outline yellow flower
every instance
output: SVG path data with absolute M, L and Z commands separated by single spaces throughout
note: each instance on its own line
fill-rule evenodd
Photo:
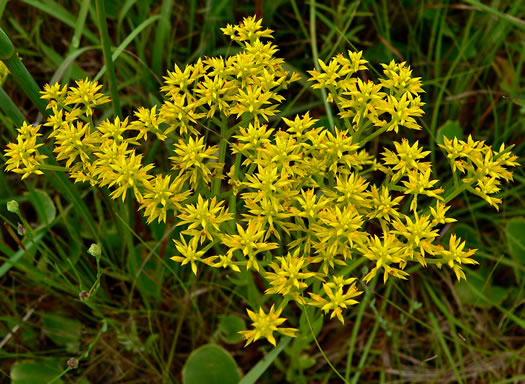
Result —
M 160 127 L 164 120 L 157 111 L 157 107 L 156 105 L 149 109 L 141 107 L 134 113 L 138 120 L 131 122 L 129 128 L 139 131 L 136 140 L 140 140 L 142 137 L 146 142 L 147 138 L 147 134 L 150 133 L 154 134 L 158 139 L 164 141 L 167 137 L 163 129 Z
M 337 202 L 345 205 L 350 204 L 358 208 L 359 212 L 371 207 L 370 194 L 367 188 L 369 184 L 363 177 L 359 176 L 355 173 L 352 172 L 347 175 L 336 176 L 336 182 L 335 189 L 338 193 L 334 196 Z M 330 191 L 327 191 L 327 196 L 331 196 Z
M 194 274 L 197 275 L 197 268 L 196 261 L 204 261 L 200 259 L 205 253 L 205 251 L 197 251 L 199 238 L 194 236 L 188 243 L 182 234 L 180 236 L 181 241 L 173 240 L 177 249 L 182 256 L 174 256 L 170 258 L 175 261 L 180 262 L 182 266 L 191 263 L 191 267 Z
M 267 125 L 261 125 L 258 120 L 255 120 L 253 125 L 250 121 L 247 128 L 241 126 L 239 130 L 240 134 L 233 136 L 239 142 L 233 145 L 232 152 L 235 153 L 241 152 L 247 159 L 246 161 L 250 162 L 254 161 L 258 153 L 257 149 L 263 148 L 265 145 L 270 144 L 270 139 L 271 133 L 275 130 L 271 129 L 267 129 Z M 250 154 L 253 157 L 250 159 Z
M 18 133 L 16 143 L 8 143 L 5 152 L 7 158 L 5 170 L 21 174 L 23 180 L 33 174 L 41 175 L 43 173 L 40 169 L 47 156 L 40 154 L 38 150 L 43 144 L 37 144 L 37 138 L 42 135 L 39 133 L 40 125 L 33 126 L 24 122 L 22 127 L 18 128 Z
M 248 210 L 249 214 L 242 214 L 248 221 L 253 219 L 258 221 L 260 225 L 264 228 L 268 227 L 264 239 L 266 239 L 271 235 L 275 235 L 280 241 L 281 237 L 279 233 L 275 228 L 274 224 L 289 234 L 286 220 L 294 215 L 279 201 L 279 199 L 263 196 L 259 201 L 252 201 L 248 200 L 245 204 L 246 209 Z
M 54 131 L 66 127 L 66 125 L 75 123 L 83 115 L 83 111 L 79 108 L 72 108 L 71 111 L 65 111 L 57 105 L 48 104 L 48 108 L 51 107 L 52 111 L 52 115 L 48 117 L 47 122 L 43 125 L 52 127 Z
M 283 295 L 279 310 L 248 312 L 254 328 L 241 332 L 249 344 L 263 337 L 275 345 L 274 331 L 295 337 L 296 328 L 279 328 L 286 319 L 279 317 L 289 300 L 320 308 L 320 312 L 344 322 L 343 310 L 357 303 L 356 279 L 347 274 L 364 259 L 372 268 L 363 279 L 366 284 L 382 269 L 384 282 L 391 276 L 406 280 L 409 264 L 451 266 L 459 280 L 465 278 L 462 264 L 475 264 L 474 250 L 464 251 L 465 243 L 452 234 L 447 248 L 440 245 L 439 227 L 456 221 L 448 216 L 444 195 L 449 200 L 464 190 L 475 193 L 498 209 L 503 181 L 512 181 L 512 168 L 518 165 L 517 158 L 503 144 L 497 151 L 482 141 L 445 139 L 441 147 L 456 173 L 444 193 L 427 158 L 429 154 L 417 141 L 401 138 L 389 149 L 382 149 L 378 135 L 401 128 L 420 129 L 419 118 L 423 115 L 422 84 L 406 63 L 383 64 L 383 77 L 373 82 L 365 72 L 368 63 L 360 52 L 343 53 L 319 62 L 318 70 L 309 71 L 312 88 L 325 88 L 340 117 L 329 127 L 322 126 L 307 113 L 286 119 L 276 115 L 284 97 L 279 93 L 300 76 L 286 69 L 284 60 L 276 56 L 277 46 L 263 39 L 272 37 L 272 31 L 262 27 L 262 21 L 250 16 L 241 23 L 221 30 L 240 46 L 238 53 L 225 57 L 207 57 L 168 72 L 161 87 L 165 99 L 150 108 L 140 107 L 129 116 L 108 119 L 95 126 L 93 109 L 109 101 L 96 81 L 80 80 L 72 87 L 47 84 L 41 94 L 51 112 L 46 122 L 57 160 L 64 160 L 70 178 L 78 182 L 88 182 L 94 187 L 109 187 L 111 198 L 124 200 L 130 191 L 148 223 L 172 221 L 182 229 L 174 242 L 177 254 L 171 258 L 197 272 L 198 261 L 210 267 L 258 275 L 267 283 L 265 295 Z M 23 174 L 22 179 L 53 167 L 44 163 L 45 156 L 40 154 L 40 127 L 23 123 L 14 142 L 7 145 L 5 170 Z M 171 145 L 170 174 L 161 172 L 167 165 L 142 164 L 145 155 L 163 154 Z M 160 145 L 147 143 L 148 139 L 167 141 Z
M 359 247 L 359 251 L 368 259 L 376 262 L 375 267 L 363 278 L 364 282 L 368 283 L 377 273 L 380 268 L 384 269 L 383 279 L 385 283 L 390 275 L 403 279 L 407 279 L 408 273 L 404 272 L 403 270 L 391 267 L 392 263 L 403 265 L 405 261 L 402 251 L 402 244 L 392 233 L 384 232 L 383 235 L 383 241 L 376 235 L 368 237 L 368 241 L 366 246 Z
M 363 223 L 363 218 L 358 213 L 355 206 L 351 204 L 344 205 L 343 210 L 338 206 L 328 208 L 326 212 L 319 217 L 319 221 L 328 227 L 325 233 L 320 234 L 324 242 L 339 241 L 349 244 L 350 248 L 353 247 L 353 241 L 360 241 L 362 238 L 359 230 Z M 345 259 L 347 256 L 346 251 L 345 253 Z
M 475 184 L 476 188 L 470 188 L 470 191 L 480 196 L 497 209 L 501 199 L 489 195 L 499 192 L 500 179 L 507 181 L 512 180 L 512 171 L 507 168 L 518 166 L 517 157 L 507 150 L 503 144 L 496 153 L 482 141 L 474 141 L 470 135 L 466 142 L 457 138 L 451 139 L 444 138 L 444 144 L 439 146 L 445 150 L 454 171 L 458 170 L 467 175 L 462 180 L 462 182 L 470 185 Z
M 438 188 L 433 190 L 431 189 L 439 180 L 431 180 L 431 169 L 429 168 L 424 172 L 420 172 L 416 169 L 415 169 L 408 173 L 408 181 L 402 181 L 404 188 L 403 193 L 408 194 L 412 194 L 413 198 L 411 203 L 410 208 L 413 212 L 417 212 L 417 197 L 421 194 L 441 200 L 443 199 L 439 194 L 443 193 L 443 188 Z
M 264 276 L 270 282 L 271 287 L 266 290 L 264 294 L 280 294 L 284 296 L 289 295 L 299 302 L 304 303 L 304 300 L 301 296 L 300 292 L 309 286 L 303 281 L 309 278 L 315 276 L 315 273 L 307 271 L 308 264 L 305 258 L 299 256 L 300 249 L 296 249 L 293 254 L 293 257 L 290 253 L 285 257 L 276 257 L 278 263 L 273 261 L 268 266 L 273 269 L 273 272 L 267 272 Z
M 386 88 L 391 89 L 395 95 L 403 95 L 408 92 L 416 96 L 424 91 L 421 86 L 421 78 L 417 77 L 412 77 L 412 72 L 409 66 L 405 66 L 407 62 L 396 63 L 392 60 L 389 64 L 381 64 L 384 70 L 383 71 L 387 78 L 385 79 L 380 79 L 381 84 Z
M 353 142 L 352 134 L 349 134 L 348 130 L 340 130 L 336 128 L 334 133 L 325 131 L 327 136 L 322 136 L 322 143 L 319 149 L 321 152 L 317 155 L 322 154 L 329 171 L 336 173 L 340 164 L 343 164 L 349 168 L 356 164 L 356 153 L 360 146 Z
M 217 268 L 229 268 L 236 272 L 240 272 L 241 271 L 238 265 L 232 260 L 234 254 L 230 253 L 229 254 L 212 256 L 202 261 L 204 261 L 204 262 L 212 267 Z
M 259 266 L 256 257 L 257 253 L 268 251 L 277 248 L 279 244 L 273 243 L 269 243 L 262 241 L 264 237 L 265 233 L 257 221 L 252 220 L 248 224 L 246 230 L 239 224 L 236 224 L 238 235 L 224 235 L 221 241 L 225 246 L 229 247 L 228 254 L 232 254 L 237 250 L 242 251 L 243 255 L 248 258 L 248 262 L 246 268 L 249 269 L 253 267 L 256 271 L 259 271 Z
M 273 116 L 278 112 L 277 105 L 272 105 L 271 99 L 278 101 L 282 101 L 282 97 L 270 91 L 265 91 L 260 87 L 248 85 L 245 90 L 241 89 L 238 90 L 238 94 L 233 98 L 237 103 L 232 106 L 231 113 L 237 114 L 237 119 L 244 114 L 250 114 L 255 120 L 260 116 L 267 121 L 269 116 Z
M 189 178 L 190 184 L 193 189 L 196 189 L 199 183 L 203 182 L 207 184 L 211 183 L 213 170 L 222 168 L 223 164 L 217 162 L 218 158 L 215 154 L 218 150 L 217 146 L 208 147 L 204 142 L 204 137 L 197 138 L 189 137 L 186 143 L 182 138 L 175 146 L 174 152 L 176 156 L 168 157 L 172 162 L 172 169 L 179 170 L 181 177 Z
M 141 205 L 138 210 L 145 209 L 144 215 L 147 219 L 148 224 L 156 219 L 160 222 L 166 222 L 166 215 L 169 210 L 175 211 L 180 207 L 180 203 L 188 198 L 190 194 L 190 191 L 181 192 L 183 184 L 182 180 L 179 178 L 175 178 L 175 180 L 171 181 L 171 176 L 157 175 L 153 181 L 144 184 L 145 190 Z
M 92 115 L 93 111 L 93 107 L 109 102 L 110 98 L 98 92 L 103 87 L 96 82 L 89 81 L 88 78 L 84 80 L 76 81 L 77 87 L 73 87 L 69 89 L 65 102 L 67 104 L 83 104 L 86 109 L 86 115 L 88 116 Z
M 382 122 L 388 127 L 388 131 L 392 131 L 398 132 L 399 126 L 403 126 L 410 129 L 421 130 L 420 126 L 414 118 L 422 116 L 424 113 L 420 106 L 424 105 L 419 97 L 413 97 L 411 93 L 405 93 L 399 98 L 389 95 L 387 97 L 387 102 L 384 106 L 384 111 L 391 115 L 391 119 L 390 123 Z
M 343 118 L 348 118 L 353 117 L 352 122 L 359 126 L 360 122 L 365 118 L 367 118 L 374 123 L 378 116 L 383 109 L 384 103 L 383 99 L 385 95 L 383 92 L 380 92 L 381 88 L 381 84 L 375 84 L 371 81 L 363 82 L 359 77 L 356 83 L 351 83 L 349 91 L 341 93 L 345 96 L 350 96 L 350 99 L 346 98 L 341 98 L 341 108 L 344 110 L 339 114 Z
M 352 70 L 353 73 L 357 72 L 360 70 L 365 70 L 367 69 L 366 64 L 368 64 L 368 61 L 362 58 L 362 56 L 363 52 L 361 51 L 356 52 L 348 51 L 349 61 L 350 59 Z
M 307 72 L 312 76 L 309 80 L 317 83 L 312 85 L 312 88 L 316 89 L 323 88 L 327 88 L 331 86 L 336 86 L 339 78 L 347 73 L 340 73 L 341 66 L 336 59 L 332 59 L 328 64 L 329 65 L 325 64 L 323 60 L 317 59 L 322 72 L 315 70 L 316 69 Z
M 248 309 L 247 311 L 248 315 L 252 321 L 252 325 L 255 329 L 238 332 L 247 340 L 246 346 L 261 338 L 266 338 L 272 345 L 276 346 L 276 341 L 273 335 L 275 331 L 290 337 L 295 337 L 295 334 L 298 330 L 294 328 L 277 328 L 286 321 L 286 318 L 281 318 L 279 317 L 282 311 L 281 309 L 276 311 L 273 304 L 268 314 L 266 314 L 262 308 L 259 308 L 258 314 Z
M 314 189 L 309 189 L 305 191 L 301 189 L 301 197 L 295 197 L 301 209 L 298 215 L 312 221 L 319 217 L 319 212 L 327 206 L 331 201 L 324 195 L 317 196 Z
M 114 163 L 110 164 L 112 171 L 110 174 L 102 174 L 101 177 L 109 181 L 109 188 L 116 184 L 117 188 L 109 195 L 114 199 L 121 197 L 123 201 L 125 201 L 127 190 L 131 188 L 138 203 L 142 203 L 144 186 L 153 177 L 147 173 L 154 168 L 154 164 L 142 165 L 142 155 L 136 155 L 134 149 L 127 158 L 120 156 L 114 159 Z
M 436 208 L 430 207 L 430 209 L 431 213 L 434 218 L 432 221 L 432 225 L 442 224 L 453 223 L 451 222 L 456 222 L 456 219 L 450 218 L 445 217 L 446 212 L 450 209 L 450 206 L 446 206 L 446 205 L 438 201 L 437 203 L 436 201 Z
M 440 252 L 443 257 L 443 262 L 453 269 L 455 273 L 458 280 L 462 278 L 466 280 L 465 274 L 461 268 L 461 264 L 480 264 L 471 258 L 477 250 L 475 249 L 471 249 L 466 252 L 463 250 L 465 246 L 465 241 L 462 242 L 460 238 L 457 238 L 455 234 L 451 234 L 449 241 L 449 250 L 444 249 Z
M 44 90 L 39 92 L 42 94 L 41 98 L 46 100 L 50 100 L 46 108 L 49 109 L 54 107 L 57 105 L 64 105 L 65 103 L 68 88 L 67 85 L 62 86 L 58 83 L 52 85 L 46 84 L 44 86 Z
M 288 126 L 287 132 L 297 134 L 295 135 L 299 137 L 316 123 L 320 120 L 316 119 L 312 119 L 309 114 L 307 111 L 301 118 L 298 114 L 293 121 L 284 117 L 282 119 L 284 123 Z
M 214 240 L 214 236 L 218 236 L 221 232 L 220 225 L 232 219 L 233 215 L 231 213 L 225 212 L 225 208 L 222 201 L 217 202 L 215 195 L 211 200 L 204 200 L 199 193 L 197 203 L 196 205 L 190 204 L 185 205 L 181 209 L 182 212 L 177 216 L 180 220 L 177 226 L 189 224 L 189 227 L 181 233 L 188 234 L 199 239 L 200 239 L 201 244 L 206 238 L 211 241 Z
M 97 127 L 99 131 L 102 135 L 102 139 L 109 139 L 114 141 L 117 145 L 123 142 L 123 141 L 127 141 L 131 144 L 139 144 L 134 138 L 127 139 L 125 133 L 131 129 L 128 126 L 128 120 L 127 116 L 122 122 L 118 116 L 113 121 L 105 120 Z
M 423 151 L 417 140 L 413 145 L 410 145 L 407 139 L 402 139 L 401 143 L 397 142 L 393 142 L 397 153 L 395 153 L 386 148 L 385 149 L 382 155 L 384 157 L 383 162 L 385 165 L 391 167 L 392 170 L 396 172 L 392 179 L 395 182 L 403 176 L 408 174 L 410 171 L 417 170 L 423 173 L 430 169 L 432 163 L 420 161 L 430 154 L 430 151 Z
M 206 113 L 198 113 L 197 110 L 199 104 L 193 96 L 186 94 L 177 94 L 171 97 L 170 101 L 165 101 L 162 106 L 159 112 L 159 118 L 168 125 L 168 126 L 164 132 L 165 135 L 177 130 L 180 136 L 185 136 L 188 132 L 192 134 L 198 135 L 198 130 L 193 126 L 197 124 L 198 120 L 206 116 Z
M 274 143 L 268 143 L 263 147 L 258 148 L 258 152 L 259 156 L 257 160 L 257 164 L 264 166 L 268 165 L 274 167 L 283 175 L 295 176 L 296 174 L 300 176 L 304 174 L 303 170 L 297 167 L 293 167 L 292 165 L 301 160 L 301 145 L 296 141 L 294 137 L 286 132 L 280 130 L 276 132 L 274 139 Z
M 58 161 L 62 160 L 66 160 L 66 167 L 69 168 L 75 161 L 78 156 L 81 162 L 90 162 L 90 156 L 94 149 L 94 144 L 97 138 L 89 133 L 90 125 L 79 121 L 75 124 L 63 124 L 61 129 L 54 130 L 48 137 L 55 137 L 55 145 L 54 152 L 58 152 L 56 158 Z
M 119 145 L 115 142 L 110 140 L 102 142 L 96 150 L 94 154 L 96 158 L 93 162 L 93 169 L 94 176 L 100 179 L 100 186 L 105 186 L 111 183 L 116 176 L 113 169 L 113 164 L 120 158 L 127 158 L 133 151 L 132 149 L 128 149 L 128 142 L 123 142 Z
M 186 65 L 183 72 L 177 64 L 174 65 L 174 72 L 168 71 L 168 76 L 164 76 L 165 86 L 161 87 L 161 91 L 162 91 L 172 98 L 180 94 L 184 95 L 188 92 L 189 88 L 203 73 L 204 68 L 200 60 L 196 65 Z
M 326 313 L 332 311 L 330 318 L 337 317 L 342 324 L 344 324 L 344 319 L 342 315 L 342 311 L 351 305 L 355 305 L 359 302 L 353 298 L 362 294 L 362 291 L 358 291 L 355 285 L 355 279 L 343 279 L 337 276 L 334 276 L 334 282 L 330 283 L 323 283 L 323 290 L 327 297 L 325 298 L 318 294 L 310 292 L 310 295 L 312 299 L 308 304 L 321 307 L 321 310 Z M 344 286 L 350 284 L 345 293 Z
M 399 219 L 392 223 L 392 226 L 396 229 L 391 233 L 403 236 L 408 242 L 404 248 L 404 252 L 408 259 L 413 259 L 415 256 L 423 266 L 427 266 L 424 260 L 425 253 L 433 254 L 435 251 L 433 244 L 434 239 L 438 237 L 438 230 L 434 228 L 434 221 L 429 221 L 430 217 L 426 215 L 419 216 L 417 212 L 414 215 L 414 219 L 404 214 L 405 223 Z
M 244 20 L 238 25 L 233 26 L 228 24 L 226 28 L 221 28 L 221 30 L 226 36 L 230 36 L 231 39 L 235 41 L 248 41 L 252 42 L 259 38 L 272 38 L 272 33 L 273 31 L 267 28 L 263 30 L 262 27 L 262 19 L 256 20 L 256 16 L 250 16 L 242 19 Z
M 388 188 L 383 185 L 380 190 L 374 185 L 372 185 L 371 188 L 370 196 L 372 200 L 371 202 L 372 206 L 368 214 L 368 218 L 376 218 L 390 222 L 392 218 L 398 218 L 400 214 L 396 207 L 403 200 L 403 196 L 399 196 L 392 198 Z
M 233 83 L 226 80 L 219 76 L 210 77 L 205 75 L 203 80 L 197 84 L 198 88 L 194 91 L 199 95 L 199 102 L 202 104 L 206 104 L 210 107 L 206 117 L 210 118 L 214 116 L 217 110 L 224 113 L 225 117 L 230 115 L 229 104 L 225 96 L 227 94 L 233 89 Z
M 247 181 L 243 182 L 243 186 L 253 189 L 255 192 L 246 192 L 241 195 L 243 199 L 250 200 L 254 202 L 260 201 L 263 197 L 270 198 L 274 196 L 284 197 L 285 191 L 290 188 L 291 184 L 287 174 L 279 174 L 276 166 L 265 167 L 259 166 L 257 172 L 252 175 L 248 174 L 245 175 Z

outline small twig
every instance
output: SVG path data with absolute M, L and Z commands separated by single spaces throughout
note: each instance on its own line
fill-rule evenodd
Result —
M 0 351 L 20 328 L 20 324 L 16 324 L 11 330 L 4 338 L 0 343 Z M 42 295 L 44 296 L 40 296 L 36 303 L 33 307 L 28 310 L 22 319 L 22 323 L 25 323 L 32 315 L 36 309 L 38 305 L 47 295 Z

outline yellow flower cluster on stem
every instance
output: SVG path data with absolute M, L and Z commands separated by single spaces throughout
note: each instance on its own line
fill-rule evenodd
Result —
M 150 108 L 140 107 L 125 119 L 109 119 L 97 123 L 95 110 L 108 101 L 97 83 L 82 79 L 73 86 L 47 85 L 42 93 L 52 113 L 44 125 L 50 131 L 44 136 L 40 126 L 22 125 L 16 142 L 8 144 L 6 170 L 23 174 L 23 179 L 46 169 L 45 157 L 39 153 L 40 140 L 53 143 L 55 155 L 76 182 L 88 182 L 92 187 L 108 188 L 111 198 L 124 200 L 132 195 L 147 222 L 174 220 L 181 231 L 174 241 L 174 260 L 197 274 L 201 265 L 234 273 L 257 273 L 267 285 L 264 292 L 274 302 L 269 311 L 261 307 L 247 311 L 254 328 L 243 332 L 248 344 L 263 337 L 275 345 L 274 332 L 294 337 L 297 329 L 280 327 L 287 320 L 280 316 L 290 305 L 314 309 L 320 317 L 324 312 L 344 324 L 345 310 L 359 301 L 358 277 L 365 285 L 381 273 L 384 283 L 390 278 L 408 279 L 407 265 L 449 267 L 459 279 L 467 278 L 461 266 L 476 263 L 473 250 L 465 250 L 465 243 L 453 234 L 443 242 L 440 235 L 444 226 L 456 220 L 447 216 L 450 200 L 467 189 L 497 208 L 502 181 L 512 181 L 512 167 L 517 165 L 516 158 L 503 144 L 497 152 L 482 141 L 446 139 L 441 147 L 451 164 L 454 182 L 444 185 L 432 175 L 433 165 L 420 142 L 401 138 L 379 146 L 377 157 L 368 152 L 369 142 L 389 131 L 396 135 L 403 129 L 421 130 L 417 119 L 422 116 L 421 83 L 406 63 L 383 64 L 383 76 L 376 82 L 359 76 L 368 66 L 361 52 L 347 52 L 320 63 L 320 70 L 309 71 L 312 88 L 327 89 L 328 99 L 340 113 L 336 126 L 325 128 L 309 112 L 280 120 L 282 124 L 269 129 L 268 120 L 276 117 L 284 97 L 278 93 L 300 77 L 284 69 L 284 60 L 276 57 L 277 47 L 270 42 L 272 30 L 262 28 L 262 21 L 249 16 L 236 26 L 227 25 L 222 31 L 241 47 L 238 53 L 228 57 L 204 57 L 182 68 L 177 65 L 164 77 L 163 102 Z M 146 161 L 146 140 L 161 140 L 170 150 L 168 171 L 162 172 L 162 167 Z M 369 269 L 362 277 L 354 267 L 359 260 L 367 262 Z

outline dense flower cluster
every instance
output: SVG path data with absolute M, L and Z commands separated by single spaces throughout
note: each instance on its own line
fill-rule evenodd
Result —
M 447 247 L 438 241 L 442 225 L 456 221 L 446 216 L 454 191 L 469 189 L 496 207 L 502 200 L 492 196 L 500 190 L 501 180 L 510 181 L 517 158 L 502 146 L 498 152 L 479 141 L 446 140 L 442 146 L 456 175 L 454 185 L 443 186 L 432 174 L 432 165 L 420 143 L 402 138 L 380 149 L 380 157 L 368 153 L 366 144 L 384 132 L 421 128 L 416 119 L 422 115 L 421 82 L 404 62 L 383 64 L 383 77 L 377 82 L 362 80 L 358 73 L 368 68 L 361 52 L 336 55 L 326 63 L 319 61 L 321 71 L 310 71 L 312 87 L 327 89 L 329 101 L 337 108 L 340 119 L 335 127 L 324 128 L 307 112 L 290 119 L 282 118 L 283 124 L 278 130 L 268 127 L 268 118 L 276 115 L 283 98 L 279 93 L 299 77 L 285 70 L 274 45 L 261 39 L 272 37 L 272 31 L 261 27 L 261 20 L 249 17 L 237 26 L 228 25 L 223 32 L 242 47 L 239 53 L 229 57 L 207 57 L 168 73 L 162 90 L 166 97 L 162 105 L 138 109 L 132 116 L 93 123 L 93 109 L 109 101 L 94 81 L 78 81 L 75 87 L 47 85 L 42 93 L 52 114 L 44 125 L 52 129 L 47 138 L 54 140 L 54 152 L 75 181 L 109 188 L 113 199 L 134 196 L 148 223 L 176 216 L 181 238 L 174 239 L 177 255 L 171 258 L 197 273 L 200 265 L 240 272 L 247 269 L 259 274 L 267 283 L 266 293 L 277 302 L 277 309 L 248 311 L 254 329 L 242 332 L 249 343 L 263 337 L 275 344 L 274 331 L 293 337 L 295 329 L 278 327 L 286 320 L 279 317 L 289 302 L 315 307 L 344 323 L 344 310 L 357 302 L 360 292 L 351 266 L 359 257 L 368 259 L 371 267 L 366 275 L 360 276 L 366 284 L 379 273 L 385 282 L 390 276 L 406 280 L 408 264 L 450 266 L 458 278 L 466 278 L 461 265 L 477 263 L 463 241 L 452 234 Z M 22 126 L 16 143 L 8 144 L 6 169 L 28 176 L 45 170 L 45 157 L 38 152 L 39 127 Z M 142 151 L 147 138 L 161 140 L 171 151 L 169 175 L 161 172 L 153 163 L 146 164 Z

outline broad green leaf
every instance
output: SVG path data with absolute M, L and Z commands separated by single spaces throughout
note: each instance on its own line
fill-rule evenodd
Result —
M 25 249 L 20 249 L 16 252 L 11 253 L 10 250 L 4 253 L 10 258 L 4 262 L 0 267 L 0 277 L 7 273 L 12 267 L 17 265 L 18 263 L 23 264 L 23 257 L 29 254 L 32 258 L 39 244 L 39 243 L 47 232 L 47 230 L 43 230 L 37 234 L 34 238 L 24 242 Z
M 301 354 L 299 357 L 299 364 L 301 368 L 303 370 L 311 368 L 316 363 L 316 359 L 313 358 L 305 354 Z
M 235 344 L 240 342 L 244 340 L 244 337 L 238 332 L 246 329 L 246 325 L 244 319 L 236 315 L 220 316 L 219 321 L 218 329 L 219 335 L 224 342 L 230 344 Z
M 183 384 L 235 384 L 239 383 L 240 375 L 235 361 L 228 351 L 217 345 L 211 344 L 207 344 L 196 349 L 189 357 L 184 366 L 182 373 Z
M 39 332 L 25 322 L 20 319 L 16 319 L 8 316 L 2 316 L 0 319 L 0 340 L 4 339 L 15 327 L 19 327 L 17 334 L 21 341 L 23 345 L 29 348 L 36 348 L 39 342 Z
M 305 337 L 305 342 L 309 343 L 313 341 L 314 337 L 318 336 L 323 326 L 324 318 L 315 308 L 307 307 L 305 306 L 301 314 L 299 321 L 299 326 L 301 331 L 297 339 Z M 313 330 L 313 336 L 310 327 L 308 324 L 308 319 L 310 321 L 312 330 Z M 309 315 L 307 319 L 306 315 Z
M 508 293 L 508 289 L 491 283 L 491 281 L 486 283 L 486 275 L 484 272 L 476 276 L 477 272 L 472 272 L 467 275 L 467 279 L 456 283 L 456 291 L 462 302 L 468 304 L 479 307 L 483 307 L 487 308 L 500 303 L 505 299 Z
M 506 230 L 506 234 L 508 241 L 510 254 L 517 260 L 525 266 L 525 236 L 524 238 L 525 230 L 525 218 L 520 217 L 516 217 L 509 220 L 507 224 Z
M 273 349 L 258 362 L 242 379 L 238 384 L 255 384 L 260 377 L 270 366 L 283 349 L 287 346 L 291 339 L 291 338 L 286 336 L 281 338 L 281 340 L 275 348 Z
M 454 230 L 453 232 L 465 242 L 467 248 L 475 249 L 479 249 L 481 244 L 478 233 L 470 226 L 463 224 L 458 224 L 454 226 Z
M 436 139 L 438 144 L 443 144 L 443 135 L 449 139 L 457 138 L 462 140 L 463 136 L 463 133 L 458 121 L 452 121 L 448 120 L 438 129 L 437 133 L 437 137 Z
M 147 248 L 144 252 L 140 252 L 141 248 L 137 246 L 137 251 L 130 254 L 128 258 L 128 265 L 130 274 L 133 279 L 136 279 L 136 285 L 142 295 L 149 300 L 151 300 L 151 304 L 157 305 L 160 299 L 161 293 L 161 288 L 163 276 L 163 268 L 161 263 L 156 263 L 154 258 L 150 257 L 144 264 L 144 260 L 147 256 L 148 251 Z M 149 276 L 154 276 L 155 281 L 150 278 Z
M 43 331 L 56 345 L 65 347 L 69 353 L 78 353 L 80 347 L 81 325 L 79 320 L 69 318 L 61 314 L 51 313 L 47 313 L 42 317 Z
M 56 216 L 56 208 L 48 193 L 42 190 L 38 189 L 30 189 L 29 196 L 28 194 L 29 200 L 37 212 L 39 219 L 40 224 L 43 226 L 50 224 L 54 220 Z
M 27 360 L 28 361 L 19 361 L 13 364 L 10 372 L 11 384 L 45 384 L 60 374 L 63 370 L 60 364 L 57 360 L 49 360 L 40 362 Z M 59 379 L 54 383 L 59 384 L 63 383 L 63 381 Z

